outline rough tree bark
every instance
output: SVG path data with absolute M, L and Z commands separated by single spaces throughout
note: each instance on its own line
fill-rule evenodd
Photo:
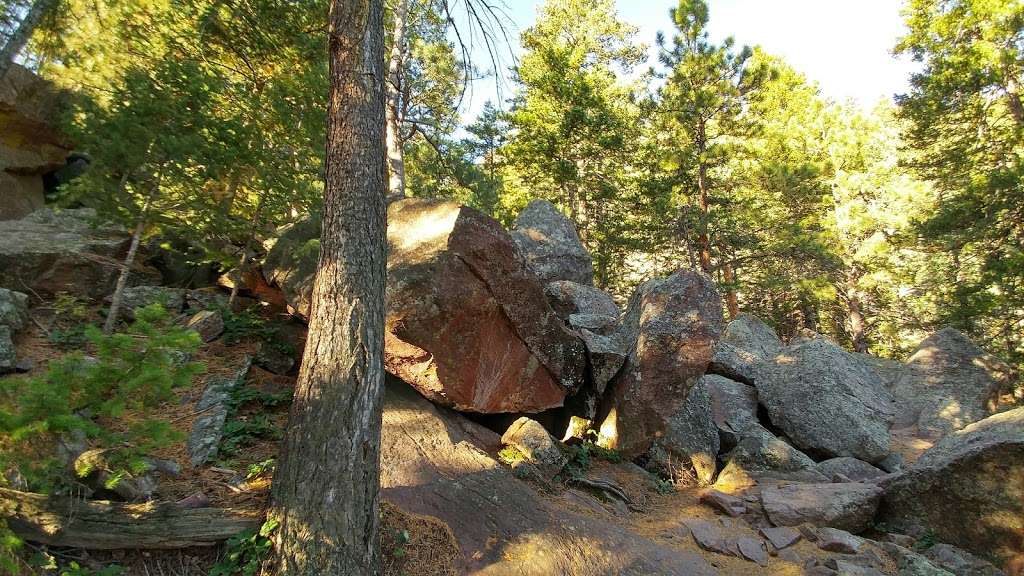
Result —
M 405 180 L 404 157 L 401 130 L 402 115 L 401 106 L 401 96 L 403 88 L 406 56 L 408 48 L 406 26 L 409 10 L 409 0 L 399 0 L 393 12 L 393 35 L 388 66 L 387 95 L 387 129 L 386 138 L 389 179 L 388 184 L 388 197 L 392 200 L 405 198 Z
M 385 132 L 383 14 L 382 0 L 331 0 L 329 22 L 330 77 L 325 188 L 321 253 L 313 293 L 307 345 L 295 392 L 288 427 L 274 481 L 269 518 L 279 522 L 272 573 L 283 576 L 344 575 L 372 576 L 380 573 L 378 537 L 379 461 L 383 380 L 385 245 Z
M 150 206 L 160 186 L 160 179 L 158 174 L 157 182 L 152 189 L 146 199 L 133 231 L 129 248 L 111 298 L 111 303 L 103 329 L 104 334 L 111 334 L 118 319 L 123 299 L 123 292 L 126 287 L 137 252 L 147 221 Z M 127 171 L 122 177 L 120 184 L 122 192 L 127 183 Z
M 30 7 L 22 21 L 0 51 L 0 78 L 3 78 L 15 58 L 25 46 L 31 37 L 35 29 L 46 14 L 50 12 L 57 4 L 59 0 L 35 0 Z

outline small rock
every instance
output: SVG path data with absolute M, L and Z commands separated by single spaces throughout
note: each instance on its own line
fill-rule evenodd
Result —
M 802 537 L 800 532 L 794 528 L 786 527 L 767 527 L 760 529 L 760 534 L 777 550 L 781 551 L 797 543 Z
M 29 358 L 22 358 L 18 359 L 14 367 L 14 371 L 18 373 L 25 373 L 29 372 L 34 369 L 36 365 L 36 360 Z
M 896 533 L 886 533 L 879 538 L 878 541 L 897 545 L 901 547 L 910 549 L 914 547 L 916 540 L 914 537 L 908 535 Z
M 930 562 L 927 558 L 911 550 L 906 547 L 888 542 L 880 542 L 878 545 L 895 561 L 898 572 L 896 576 L 953 576 L 952 573 L 937 567 Z
M 793 550 L 786 548 L 788 549 L 779 550 L 777 553 L 777 557 L 781 560 L 795 564 L 799 564 L 803 561 L 800 555 Z
M 724 493 L 717 490 L 708 490 L 701 495 L 701 502 L 732 517 L 738 517 L 745 513 L 747 509 L 746 505 L 742 499 Z
M 14 371 L 17 364 L 15 353 L 15 348 L 12 339 L 11 329 L 5 325 L 0 325 L 0 375 L 9 373 Z
M 701 548 L 715 553 L 733 556 L 737 555 L 736 543 L 728 541 L 720 529 L 718 524 L 710 521 L 697 519 L 688 519 L 683 522 L 689 529 L 694 540 Z
M 780 487 L 766 486 L 762 492 L 762 503 L 769 518 L 776 526 L 794 526 L 806 522 L 818 525 L 843 529 L 853 532 L 861 532 L 870 526 L 882 495 L 882 489 L 874 485 L 858 483 L 844 483 L 842 484 L 796 484 Z
M 184 309 L 186 290 L 162 286 L 130 286 L 123 289 L 121 307 L 124 317 L 130 320 L 134 318 L 134 310 L 155 304 L 160 304 L 168 311 L 172 318 L 178 315 Z
M 840 576 L 886 576 L 885 574 L 873 568 L 859 565 L 849 561 L 834 558 L 830 558 L 825 562 L 825 566 L 835 571 Z
M 833 528 L 826 527 L 816 530 L 818 538 L 818 547 L 822 550 L 847 554 L 856 554 L 860 549 L 864 542 L 864 540 L 846 531 Z
M 202 395 L 195 407 L 196 416 L 188 441 L 188 448 L 191 465 L 198 466 L 205 463 L 216 456 L 223 433 L 223 428 L 227 415 L 227 402 L 232 390 L 243 384 L 251 365 L 251 357 L 246 357 L 239 370 L 232 378 L 212 377 L 208 379 Z
M 544 284 L 560 280 L 569 280 L 584 285 L 593 285 L 593 267 L 590 255 L 580 240 L 573 223 L 552 204 L 546 200 L 538 199 L 529 203 L 516 219 L 511 234 L 517 250 L 525 259 L 529 266 Z
M 0 326 L 6 326 L 10 329 L 12 333 L 21 330 L 29 320 L 28 309 L 28 297 L 26 294 L 3 288 L 0 288 Z
M 290 354 L 285 353 L 281 346 L 275 343 L 260 342 L 254 357 L 254 361 L 256 365 L 270 372 L 280 375 L 286 375 L 291 372 L 295 365 L 295 358 Z
M 741 537 L 736 540 L 737 547 L 742 557 L 761 566 L 768 566 L 768 555 L 764 541 L 750 537 Z
M 186 327 L 197 332 L 204 342 L 210 342 L 216 339 L 224 332 L 224 323 L 222 315 L 219 311 L 211 310 L 203 310 L 192 316 L 187 322 Z
M 196 492 L 176 502 L 177 506 L 184 509 L 196 509 L 209 507 L 211 503 L 210 499 L 202 492 Z
M 901 472 L 904 466 L 903 456 L 898 453 L 891 453 L 890 455 L 877 463 L 878 468 L 889 473 L 896 473 Z
M 540 470 L 543 475 L 550 479 L 559 473 L 567 463 L 567 459 L 560 449 L 556 441 L 542 425 L 527 417 L 519 417 L 506 431 L 502 436 L 501 440 L 504 445 L 513 447 L 521 453 Z

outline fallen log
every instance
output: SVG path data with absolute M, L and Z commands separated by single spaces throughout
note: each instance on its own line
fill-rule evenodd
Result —
M 197 546 L 208 546 L 217 544 L 248 529 L 259 528 L 264 518 L 233 510 L 213 508 L 187 509 L 172 503 L 153 503 L 129 504 L 104 501 L 93 501 L 23 492 L 0 488 L 0 516 L 15 534 L 26 540 L 49 545 L 98 550 L 127 549 L 176 549 Z

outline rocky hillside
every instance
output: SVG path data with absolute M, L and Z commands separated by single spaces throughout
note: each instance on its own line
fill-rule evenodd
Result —
M 761 319 L 743 314 L 725 323 L 721 296 L 712 279 L 687 269 L 641 284 L 623 308 L 593 284 L 593 266 L 571 223 L 546 201 L 531 202 L 510 230 L 471 208 L 448 202 L 408 199 L 390 204 L 385 365 L 390 375 L 385 406 L 381 474 L 383 498 L 406 519 L 426 519 L 433 533 L 451 536 L 424 542 L 421 552 L 447 557 L 418 574 L 854 574 L 925 575 L 1017 573 L 1024 559 L 1024 417 L 1009 369 L 954 329 L 944 329 L 924 340 L 906 362 L 855 354 L 814 333 L 784 343 Z M 153 466 L 105 490 L 103 477 L 87 481 L 95 498 L 158 503 L 159 511 L 127 519 L 121 505 L 89 509 L 64 524 L 47 526 L 12 489 L 0 492 L 0 513 L 30 542 L 81 549 L 177 548 L 218 543 L 254 523 L 266 501 L 267 483 L 246 481 L 242 469 L 274 457 L 275 434 L 237 448 L 226 461 L 225 444 L 242 422 L 284 426 L 286 413 L 275 405 L 238 404 L 240 389 L 287 395 L 299 365 L 321 226 L 315 216 L 282 231 L 262 260 L 262 277 L 246 279 L 240 306 L 258 310 L 275 336 L 238 340 L 236 314 L 218 287 L 160 286 L 168 272 L 141 264 L 125 297 L 129 311 L 159 301 L 206 342 L 197 353 L 211 368 L 168 409 L 187 438 L 173 450 L 153 455 Z M 92 223 L 92 212 L 43 210 L 0 225 L 0 373 L 37 372 L 57 353 L 44 341 L 55 300 L 73 295 L 97 309 L 112 288 L 116 263 L 128 248 L 125 231 Z M 34 506 L 80 513 L 82 504 L 54 498 Z M 90 456 L 90 446 L 80 443 L 62 455 L 72 465 Z M 204 514 L 207 529 L 196 529 L 195 515 Z M 103 522 L 107 537 L 89 533 Z M 167 262 L 153 251 L 146 262 Z

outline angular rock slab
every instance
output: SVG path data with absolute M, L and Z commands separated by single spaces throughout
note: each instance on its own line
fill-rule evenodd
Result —
M 904 369 L 893 384 L 892 391 L 897 400 L 898 412 L 897 427 L 916 425 L 921 431 L 935 435 L 944 435 L 990 415 L 990 404 L 1003 386 L 1009 382 L 1011 371 L 1005 363 L 980 349 L 964 334 L 952 328 L 944 328 L 924 340 L 910 357 Z
M 802 450 L 830 457 L 849 456 L 869 462 L 877 462 L 889 455 L 891 436 L 889 430 L 894 414 L 892 399 L 875 373 L 851 355 L 829 341 L 820 337 L 789 347 L 759 369 L 756 384 L 761 404 L 765 406 L 773 424 L 782 430 Z
M 817 469 L 825 476 L 830 478 L 837 474 L 847 478 L 853 481 L 860 481 L 871 480 L 885 476 L 887 472 L 863 461 L 848 457 L 839 457 L 817 463 Z
M 490 456 L 501 445 L 497 435 L 451 411 L 429 403 L 406 386 L 392 380 L 388 384 L 383 413 L 381 461 L 381 496 L 407 512 L 435 517 L 449 526 L 462 552 L 459 573 L 487 576 L 548 576 L 556 574 L 616 574 L 625 576 L 672 575 L 712 576 L 717 572 L 698 555 L 661 545 L 611 524 L 560 509 L 538 494 Z
M 1006 561 L 1024 554 L 1024 482 L 1024 407 L 986 418 L 946 437 L 926 452 L 905 473 L 883 483 L 885 493 L 878 518 L 898 530 L 911 534 L 931 531 L 938 540 L 949 543 L 979 555 Z
M 572 222 L 566 217 L 552 204 L 545 200 L 538 199 L 531 201 L 515 220 L 512 232 L 512 237 L 518 251 L 526 260 L 529 266 L 544 284 L 562 280 L 566 280 L 585 285 L 593 285 L 593 264 L 589 253 L 583 245 Z
M 666 278 L 650 280 L 639 287 L 631 298 L 620 329 L 628 340 L 636 342 L 622 370 L 611 383 L 603 403 L 599 442 L 606 447 L 618 450 L 627 458 L 633 458 L 648 450 L 657 436 L 665 431 L 671 418 L 685 401 L 689 392 L 706 370 L 724 326 L 721 297 L 710 277 L 691 271 L 681 270 Z
M 784 346 L 774 329 L 755 316 L 743 313 L 729 323 L 716 350 L 708 371 L 747 384 L 753 384 L 756 376 L 756 367 L 781 352 Z
M 583 382 L 585 366 L 584 343 L 566 327 L 547 302 L 540 281 L 517 252 L 510 236 L 496 221 L 472 209 L 448 202 L 406 198 L 388 205 L 387 314 L 385 340 L 385 369 L 407 382 L 432 401 L 464 411 L 483 413 L 521 412 L 532 413 L 561 406 L 566 395 L 576 391 Z M 320 220 L 315 215 L 285 231 L 269 253 L 263 270 L 268 282 L 279 285 L 292 308 L 307 317 L 319 250 Z
M 758 400 L 756 388 L 718 375 L 706 374 L 701 380 L 707 388 L 711 401 L 711 414 L 721 440 L 721 449 L 730 450 L 735 447 L 743 431 L 751 424 L 757 424 L 757 416 Z
M 513 447 L 522 454 L 542 472 L 547 478 L 551 478 L 558 474 L 567 463 L 567 459 L 558 446 L 557 442 L 542 425 L 527 417 L 519 417 L 505 432 L 501 438 L 502 444 Z
M 814 461 L 809 457 L 777 437 L 757 423 L 748 423 L 738 435 L 739 439 L 734 448 L 722 457 L 726 464 L 719 475 L 718 484 L 736 487 L 755 484 L 761 479 L 781 479 L 804 482 L 827 482 L 829 479 L 817 471 Z
M 649 463 L 672 477 L 679 468 L 692 468 L 701 484 L 709 484 L 713 481 L 716 471 L 716 460 L 720 445 L 718 430 L 712 417 L 711 397 L 702 377 L 690 391 L 682 407 L 670 418 L 664 434 L 656 439 L 647 454 Z
M 762 489 L 762 504 L 769 519 L 777 526 L 797 526 L 806 523 L 840 529 L 855 533 L 862 532 L 871 525 L 882 494 L 882 489 L 871 484 L 853 483 L 834 483 L 830 484 L 793 484 L 780 487 L 766 486 Z
M 228 401 L 233 390 L 243 385 L 250 369 L 252 361 L 247 355 L 239 369 L 231 378 L 212 377 L 207 382 L 202 395 L 194 408 L 197 416 L 193 423 L 187 445 L 190 461 L 193 466 L 199 466 L 216 457 L 223 434 L 223 429 L 228 412 Z
M 108 227 L 92 227 L 91 222 L 95 217 L 95 211 L 88 209 L 65 210 L 58 212 L 48 209 L 41 209 L 20 220 L 0 221 L 0 287 L 16 290 L 31 289 L 44 296 L 52 296 L 59 292 L 92 298 L 101 298 L 111 293 L 119 273 L 118 267 L 127 250 L 130 239 L 124 230 Z

